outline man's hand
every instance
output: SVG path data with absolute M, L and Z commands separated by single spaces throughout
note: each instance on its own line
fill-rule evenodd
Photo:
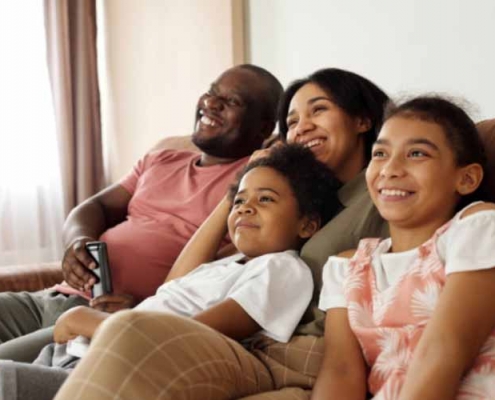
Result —
M 133 308 L 136 303 L 135 299 L 131 295 L 123 294 L 105 294 L 107 295 L 102 295 L 90 301 L 90 306 L 96 310 L 103 311 L 109 313 L 113 313 L 120 310 Z
M 88 253 L 85 247 L 85 243 L 95 240 L 95 239 L 88 237 L 81 237 L 72 242 L 66 250 L 62 262 L 63 275 L 66 282 L 74 288 L 83 291 L 88 291 L 96 282 L 96 277 L 89 271 L 96 268 L 97 266 L 95 262 Z

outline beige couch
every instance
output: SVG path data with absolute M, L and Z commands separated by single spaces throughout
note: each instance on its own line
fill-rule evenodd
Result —
M 51 286 L 62 281 L 62 275 L 60 266 L 60 262 L 49 263 L 0 267 L 0 291 L 34 291 Z M 488 160 L 487 176 L 485 180 L 486 187 L 490 200 L 495 202 L 495 118 L 478 123 L 478 127 L 485 144 Z M 166 138 L 156 145 L 153 149 L 169 148 L 172 149 L 188 149 L 192 150 L 196 149 L 190 140 L 189 136 Z

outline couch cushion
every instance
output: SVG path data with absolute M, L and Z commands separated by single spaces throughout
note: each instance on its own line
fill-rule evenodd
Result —
M 487 167 L 485 171 L 485 176 L 484 183 L 488 196 L 488 200 L 495 202 L 495 119 L 488 119 L 490 120 L 485 120 L 478 123 L 477 127 L 484 144 L 488 162 Z

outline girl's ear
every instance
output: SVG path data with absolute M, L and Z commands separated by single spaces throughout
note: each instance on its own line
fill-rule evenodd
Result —
M 316 218 L 304 217 L 302 221 L 301 226 L 299 232 L 299 237 L 303 239 L 307 239 L 313 236 L 318 230 L 320 226 L 320 224 L 319 217 L 317 220 Z
M 461 195 L 467 195 L 472 193 L 478 188 L 482 181 L 484 173 L 482 168 L 480 164 L 474 163 L 460 168 L 456 185 L 457 192 Z

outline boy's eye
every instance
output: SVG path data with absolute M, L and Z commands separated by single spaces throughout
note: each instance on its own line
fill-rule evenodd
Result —
M 413 150 L 409 152 L 410 157 L 414 158 L 425 157 L 429 155 L 425 152 L 421 150 Z
M 274 199 L 268 196 L 261 196 L 259 200 L 262 203 L 273 202 L 274 200 Z

